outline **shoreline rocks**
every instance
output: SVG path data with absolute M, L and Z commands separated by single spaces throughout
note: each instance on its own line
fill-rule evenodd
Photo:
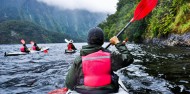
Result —
M 173 34 L 173 33 L 169 35 L 169 37 L 165 39 L 161 38 L 146 39 L 144 42 L 146 43 L 150 43 L 155 44 L 167 46 L 186 46 L 190 47 L 190 32 L 186 33 L 185 33 L 181 35 L 179 34 Z

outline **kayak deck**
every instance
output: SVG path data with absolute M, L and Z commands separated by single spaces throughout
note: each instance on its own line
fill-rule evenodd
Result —
M 116 93 L 109 93 L 112 94 L 129 94 L 127 90 L 126 92 L 123 88 L 119 87 L 119 91 Z M 64 94 L 82 94 L 75 91 L 69 90 Z M 59 94 L 58 92 L 57 94 Z
M 65 88 L 60 88 L 62 89 L 57 89 L 50 92 L 47 94 L 82 94 L 75 91 L 70 90 L 66 91 Z M 129 92 L 127 88 L 126 88 L 121 80 L 121 79 L 118 80 L 119 86 L 119 91 L 116 93 L 110 93 L 113 94 L 129 94 Z
M 4 55 L 5 56 L 14 56 L 21 55 L 25 55 L 29 53 L 24 52 L 15 52 L 9 53 L 5 52 Z
M 66 91 L 65 88 L 60 88 L 62 89 L 57 89 L 50 92 L 47 94 L 82 94 L 75 91 L 70 90 Z M 129 94 L 127 89 L 127 91 L 125 91 L 120 85 L 119 90 L 117 93 L 109 93 L 112 94 Z
M 75 53 L 77 51 L 75 50 L 69 50 L 65 49 L 65 53 Z

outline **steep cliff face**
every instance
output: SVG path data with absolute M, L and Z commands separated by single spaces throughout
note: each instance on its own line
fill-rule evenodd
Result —
M 9 20 L 14 20 L 29 21 L 41 26 L 42 27 L 48 30 L 55 32 L 62 32 L 72 37 L 73 36 L 77 37 L 78 38 L 84 39 L 84 37 L 86 37 L 88 29 L 94 26 L 95 26 L 106 18 L 106 14 L 100 13 L 92 13 L 87 11 L 81 10 L 61 10 L 57 8 L 49 6 L 36 0 L 1 0 L 0 7 L 0 22 L 6 21 Z

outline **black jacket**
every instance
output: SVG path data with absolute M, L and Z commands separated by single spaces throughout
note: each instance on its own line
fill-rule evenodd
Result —
M 80 83 L 80 79 L 83 77 L 82 66 L 82 60 L 81 56 L 85 56 L 92 53 L 99 51 L 99 50 L 108 51 L 100 46 L 94 45 L 85 45 L 87 46 L 83 46 L 80 52 L 80 56 L 76 57 L 73 64 L 70 69 L 66 77 L 66 81 L 65 83 L 66 87 L 72 90 L 78 88 L 87 88 L 83 85 L 79 84 Z M 117 51 L 110 52 L 109 50 L 110 54 L 111 52 L 111 55 L 112 71 L 116 71 L 121 68 L 125 67 L 129 65 L 133 62 L 133 57 L 130 53 L 125 45 L 121 43 L 116 44 L 115 47 L 119 50 Z M 110 85 L 103 87 L 99 87 L 102 88 L 108 88 L 112 89 L 117 88 L 114 85 L 114 83 L 111 83 Z

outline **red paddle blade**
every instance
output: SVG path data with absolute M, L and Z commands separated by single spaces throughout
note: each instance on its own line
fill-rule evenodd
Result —
M 132 22 L 136 20 L 139 20 L 143 18 L 151 12 L 157 4 L 158 0 L 140 0 L 142 1 L 138 4 L 134 13 L 134 16 L 131 21 Z
M 34 41 L 29 42 L 33 45 L 34 45 Z
M 44 53 L 48 53 L 48 50 L 44 50 Z
M 25 44 L 25 40 L 23 39 L 21 39 L 21 43 L 24 44 Z
M 68 90 L 67 88 L 60 88 L 62 89 L 57 89 L 50 92 L 47 93 L 49 94 L 66 94 Z
M 123 41 L 127 42 L 128 40 L 128 38 L 127 38 Z

